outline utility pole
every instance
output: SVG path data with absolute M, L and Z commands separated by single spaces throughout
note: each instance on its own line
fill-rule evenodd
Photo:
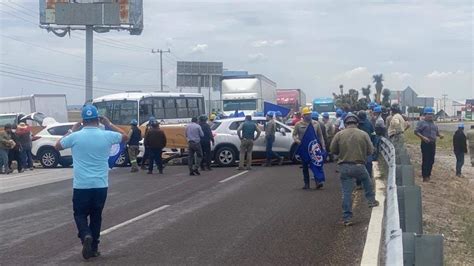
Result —
M 446 104 L 447 96 L 449 95 L 446 94 L 441 95 L 443 96 L 443 111 L 446 112 Z
M 160 55 L 160 88 L 162 92 L 163 90 L 163 71 L 162 58 L 162 54 L 165 53 L 170 53 L 170 49 L 163 51 L 165 50 L 160 49 L 154 50 L 156 49 L 152 49 L 151 53 L 159 53 Z
M 93 98 L 93 26 L 91 25 L 87 25 L 86 28 L 86 60 L 85 71 L 86 75 L 85 86 L 85 101 L 88 102 L 92 102 Z

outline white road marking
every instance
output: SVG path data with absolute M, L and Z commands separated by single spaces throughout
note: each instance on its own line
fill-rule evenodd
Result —
M 124 222 L 114 226 L 102 231 L 100 234 L 103 235 L 105 235 L 114 231 L 120 228 L 125 226 L 142 219 L 147 217 L 153 214 L 163 210 L 171 206 L 169 205 L 164 205 L 160 207 L 148 212 L 143 214 Z
M 223 183 L 229 181 L 237 177 L 247 173 L 248 172 L 250 171 L 248 171 L 248 170 L 241 172 L 225 179 L 218 182 Z

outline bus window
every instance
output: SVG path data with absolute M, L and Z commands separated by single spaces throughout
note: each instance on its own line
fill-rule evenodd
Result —
M 199 110 L 198 113 L 201 114 L 205 114 L 206 112 L 205 113 L 204 103 L 204 99 L 202 98 L 199 99 L 198 97 L 198 106 Z
M 165 112 L 163 106 L 163 99 L 158 98 L 154 98 L 156 99 L 153 99 L 153 113 L 154 117 L 158 119 L 162 119 L 165 118 Z
M 177 118 L 177 112 L 175 104 L 175 99 L 173 98 L 165 98 L 164 101 L 165 113 L 165 117 L 166 119 L 170 119 Z
M 140 102 L 140 111 L 139 109 L 140 115 L 140 119 L 139 123 L 141 124 L 147 121 L 148 121 L 149 117 L 153 116 L 153 103 L 152 99 L 144 99 L 144 100 Z
M 115 106 L 114 107 L 114 114 L 119 114 L 119 116 L 114 116 L 115 123 L 121 125 L 125 125 L 129 124 L 132 119 L 136 119 L 138 114 L 137 111 L 137 102 L 127 101 L 124 101 L 120 102 L 116 102 Z
M 187 100 L 188 106 L 188 110 L 190 118 L 191 117 L 196 117 L 202 114 L 202 113 L 199 112 L 198 101 L 200 101 L 196 98 L 188 98 Z
M 178 118 L 188 118 L 188 112 L 187 103 L 185 98 L 177 98 L 176 100 L 177 112 Z

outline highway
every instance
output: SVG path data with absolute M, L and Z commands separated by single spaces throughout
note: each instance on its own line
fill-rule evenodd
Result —
M 143 170 L 135 175 L 130 173 L 128 168 L 119 168 L 111 170 L 109 193 L 103 216 L 102 234 L 100 249 L 103 256 L 84 261 L 81 255 L 81 246 L 72 216 L 72 190 L 71 169 L 37 170 L 19 175 L 0 176 L 1 187 L 0 196 L 0 261 L 2 265 L 61 264 L 141 265 L 145 264 L 180 265 L 353 265 L 360 263 L 371 212 L 360 190 L 354 193 L 354 226 L 344 227 L 341 223 L 341 195 L 339 179 L 336 174 L 334 164 L 325 165 L 327 183 L 323 190 L 303 191 L 301 169 L 296 165 L 276 166 L 268 168 L 255 166 L 250 172 L 240 172 L 232 168 L 216 168 L 199 176 L 189 176 L 186 166 L 170 166 L 165 169 L 165 175 L 148 175 Z

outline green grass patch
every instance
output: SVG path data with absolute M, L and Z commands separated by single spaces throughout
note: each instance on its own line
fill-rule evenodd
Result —
M 438 148 L 451 150 L 452 148 L 452 140 L 454 133 L 454 132 L 441 131 L 440 133 L 445 137 L 442 139 L 438 138 L 436 143 L 437 147 Z M 420 145 L 421 142 L 418 136 L 415 135 L 413 130 L 407 130 L 405 133 L 405 141 L 407 144 Z

